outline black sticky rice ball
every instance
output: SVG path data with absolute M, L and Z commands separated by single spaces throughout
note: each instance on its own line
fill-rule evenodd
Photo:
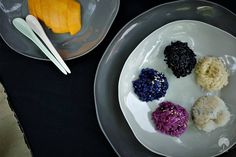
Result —
M 153 69 L 149 68 L 144 68 L 146 69 L 142 69 L 138 79 L 134 81 L 133 80 L 133 85 L 134 91 L 141 101 L 147 101 L 145 102 L 151 101 L 155 99 L 157 100 L 162 97 L 164 97 L 168 88 L 168 84 L 167 79 L 164 75 L 165 74 L 160 73 L 157 71 Z
M 184 43 L 180 41 L 175 41 L 177 42 L 171 42 L 171 45 L 169 45 L 165 48 L 164 53 L 165 57 L 165 61 L 170 69 L 174 72 L 173 73 L 177 78 L 184 77 L 190 74 L 194 68 L 196 64 L 196 56 L 193 51 L 189 48 L 187 43 Z

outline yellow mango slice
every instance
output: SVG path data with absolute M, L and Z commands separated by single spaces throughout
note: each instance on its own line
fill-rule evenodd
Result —
M 68 0 L 62 0 L 60 1 L 56 0 L 52 0 L 48 3 L 50 4 L 50 8 L 52 11 L 50 13 L 50 21 L 53 32 L 58 33 L 62 33 L 69 32 L 69 29 L 67 23 L 67 16 L 68 4 Z M 56 6 L 51 5 L 57 3 L 57 5 Z
M 50 13 L 49 8 L 48 1 L 46 0 L 40 0 L 40 2 L 41 8 L 40 6 L 41 10 L 41 16 L 39 16 L 40 20 L 44 22 L 44 23 L 47 27 L 51 28 L 50 24 L 49 15 L 49 11 Z
M 80 31 L 81 27 L 81 8 L 80 3 L 74 0 L 28 0 L 28 5 L 30 13 L 39 19 L 50 29 L 55 33 L 67 33 L 67 32 L 73 35 Z
M 62 1 L 58 2 L 57 7 L 58 8 L 57 11 L 58 15 L 57 13 L 58 17 L 58 26 L 59 26 L 58 28 L 60 33 L 69 32 L 69 30 L 67 24 L 67 16 L 68 4 L 68 0 L 60 0 Z
M 40 0 L 34 0 L 35 6 L 34 4 L 34 9 L 37 17 L 40 19 L 42 19 L 42 15 L 41 10 Z
M 29 13 L 34 16 L 37 16 L 34 9 L 34 1 L 32 0 L 28 0 Z
M 68 7 L 71 9 L 68 9 L 68 23 L 69 31 L 71 35 L 74 35 L 80 31 L 81 27 L 81 8 L 80 4 L 75 1 L 69 1 L 68 3 Z

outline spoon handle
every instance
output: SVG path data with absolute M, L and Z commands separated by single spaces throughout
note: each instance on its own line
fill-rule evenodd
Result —
M 26 21 L 21 18 L 16 18 L 13 20 L 13 24 L 16 28 L 18 30 L 24 35 L 34 42 L 42 51 L 61 71 L 63 73 L 66 75 L 67 75 L 67 73 L 63 67 L 61 65 L 49 51 L 38 38 L 31 29 L 26 22 Z
M 68 67 L 63 60 L 57 51 L 54 47 L 44 31 L 41 25 L 38 20 L 34 16 L 30 15 L 29 14 L 26 18 L 26 21 L 27 23 L 31 28 L 42 40 L 58 61 L 65 69 L 68 73 L 71 73 L 70 69 Z

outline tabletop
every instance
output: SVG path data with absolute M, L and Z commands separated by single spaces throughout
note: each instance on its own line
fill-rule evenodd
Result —
M 87 156 L 91 157 L 96 156 L 117 156 L 115 152 L 112 148 L 100 129 L 96 116 L 93 90 L 95 74 L 98 63 L 110 42 L 123 26 L 132 19 L 141 13 L 159 4 L 172 1 L 170 0 L 121 0 L 119 11 L 117 16 L 111 28 L 103 41 L 90 53 L 82 57 L 68 61 L 66 61 L 72 72 L 72 74 L 65 76 L 50 62 L 31 59 L 16 53 L 7 46 L 1 38 L 0 41 L 0 81 L 4 86 L 8 94 L 9 100 L 24 130 L 25 135 L 34 157 L 60 157 Z M 232 0 L 210 0 L 224 6 L 234 12 L 236 11 Z M 221 156 L 228 157 L 227 153 Z M 235 149 L 231 150 L 236 153 Z

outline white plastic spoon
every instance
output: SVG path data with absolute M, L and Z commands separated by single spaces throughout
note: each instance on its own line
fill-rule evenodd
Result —
M 23 34 L 35 43 L 54 64 L 66 75 L 67 75 L 67 72 L 66 71 L 62 66 L 50 52 L 43 44 L 28 25 L 24 19 L 20 18 L 15 18 L 13 21 L 13 25 Z
M 68 67 L 63 60 L 57 51 L 54 47 L 49 39 L 46 34 L 41 25 L 37 19 L 37 18 L 31 15 L 29 15 L 26 17 L 26 21 L 27 23 L 31 28 L 41 39 L 52 53 L 55 57 L 60 63 L 68 73 L 71 73 L 70 69 Z

